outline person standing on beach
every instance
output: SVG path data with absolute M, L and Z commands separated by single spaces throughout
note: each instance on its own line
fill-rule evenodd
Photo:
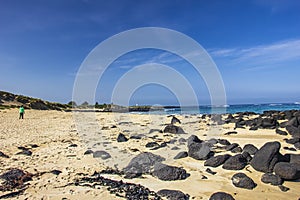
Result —
M 19 114 L 19 119 L 24 119 L 24 115 L 25 111 L 23 105 L 19 108 L 19 112 L 20 116 Z

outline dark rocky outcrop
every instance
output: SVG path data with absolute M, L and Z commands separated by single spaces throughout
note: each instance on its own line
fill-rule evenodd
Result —
M 210 200 L 236 200 L 232 197 L 233 196 L 229 194 L 224 192 L 217 192 L 213 194 L 212 194 L 209 199 Z
M 165 133 L 182 134 L 185 134 L 184 130 L 180 127 L 176 126 L 172 124 L 170 124 L 166 126 L 163 131 Z
M 265 173 L 267 174 L 263 174 L 261 178 L 261 181 L 264 183 L 274 185 L 274 186 L 281 185 L 283 182 L 282 178 L 280 176 L 272 174 L 273 173 Z
M 241 154 L 240 154 L 233 156 L 227 159 L 223 165 L 222 168 L 228 170 L 240 170 L 244 168 L 247 164 L 248 162 L 245 157 Z
M 156 163 L 159 163 L 165 160 L 166 159 L 162 157 L 148 152 L 144 152 L 146 153 L 142 153 L 133 158 L 129 163 L 123 170 L 126 176 L 124 177 L 127 178 L 134 178 L 139 176 L 143 174 L 143 173 L 147 174 L 151 173 L 151 170 Z
M 237 187 L 251 190 L 256 187 L 257 184 L 249 177 L 246 174 L 242 173 L 236 173 L 238 174 L 234 174 L 232 178 L 231 178 L 233 185 Z
M 257 151 L 257 152 L 252 159 L 250 165 L 256 170 L 262 172 L 268 173 L 272 172 L 274 167 L 276 163 L 280 161 L 280 157 L 283 155 L 280 155 L 279 150 L 281 146 L 279 142 L 269 142 L 265 144 Z
M 191 175 L 187 173 L 185 169 L 173 166 L 166 165 L 161 163 L 156 163 L 154 166 L 154 171 L 153 169 L 152 175 L 156 177 L 161 180 L 166 181 L 181 180 L 185 179 Z
M 169 200 L 187 200 L 189 199 L 189 195 L 188 194 L 184 194 L 184 193 L 178 190 L 172 190 L 164 189 L 159 191 L 156 193 L 160 196 L 165 197 Z
M 275 165 L 274 170 L 275 174 L 282 178 L 282 179 L 287 180 L 292 180 L 299 179 L 300 177 L 300 167 L 296 164 L 294 163 L 280 162 Z
M 226 154 L 227 155 L 220 155 L 212 157 L 205 161 L 204 166 L 217 167 L 223 164 L 224 164 L 225 161 L 230 158 L 230 155 Z

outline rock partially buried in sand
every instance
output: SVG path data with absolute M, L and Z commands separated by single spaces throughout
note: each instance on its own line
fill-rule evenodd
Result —
M 223 165 L 222 168 L 228 170 L 240 170 L 244 168 L 247 164 L 248 163 L 247 159 L 241 154 L 240 154 L 233 156 L 227 159 Z
M 210 198 L 208 199 L 211 200 L 236 200 L 232 197 L 233 196 L 229 194 L 224 192 L 217 192 L 213 194 L 212 194 Z
M 232 178 L 231 178 L 233 185 L 237 187 L 251 190 L 256 187 L 257 184 L 249 177 L 246 174 L 242 173 L 236 173 L 238 174 L 234 174 Z
M 218 167 L 219 166 L 223 164 L 224 164 L 225 161 L 231 157 L 230 155 L 226 154 L 224 155 L 220 155 L 213 157 L 212 157 L 205 161 L 204 166 Z
M 174 116 L 173 115 L 171 122 L 171 124 L 174 124 L 179 123 L 180 125 L 181 121 L 179 119 Z
M 185 152 L 180 152 L 173 158 L 175 159 L 179 159 L 183 158 L 188 157 L 188 153 L 184 151 Z
M 188 194 L 184 194 L 184 193 L 178 190 L 172 190 L 165 189 L 158 191 L 157 194 L 163 197 L 165 197 L 169 200 L 187 200 L 189 199 L 189 195 Z
M 176 126 L 172 124 L 168 125 L 167 125 L 163 131 L 165 133 L 182 134 L 185 134 L 184 130 L 180 127 Z
M 125 178 L 134 178 L 139 176 L 144 173 L 148 174 L 151 173 L 151 170 L 156 163 L 159 163 L 165 160 L 166 159 L 162 157 L 149 152 L 144 152 L 146 153 L 142 153 L 133 158 L 129 163 L 123 170 L 125 174 Z
M 33 153 L 29 150 L 24 150 L 22 151 L 17 153 L 16 155 L 22 155 L 31 156 L 32 154 Z
M 300 167 L 296 164 L 294 163 L 280 162 L 275 165 L 274 170 L 275 174 L 286 180 L 292 180 L 299 179 L 300 177 Z
M 7 158 L 9 158 L 9 156 L 0 151 L 0 157 Z
M 156 177 L 161 180 L 166 181 L 182 180 L 185 179 L 191 175 L 187 173 L 185 169 L 173 166 L 166 165 L 161 163 L 156 163 L 154 167 L 154 169 L 152 175 Z
M 111 158 L 111 155 L 105 151 L 97 151 L 93 152 L 93 158 L 100 158 L 104 160 Z
M 262 172 L 268 173 L 272 172 L 275 165 L 280 160 L 280 156 L 279 151 L 281 146 L 279 142 L 269 142 L 265 144 L 256 152 L 256 153 L 251 161 L 250 165 L 256 170 Z
M 127 139 L 126 136 L 124 134 L 120 133 L 117 138 L 117 142 L 127 142 L 128 141 L 128 137 Z
M 265 173 L 267 174 L 263 174 L 261 180 L 263 183 L 270 184 L 275 186 L 280 185 L 284 182 L 283 181 L 278 175 L 276 175 L 269 173 Z

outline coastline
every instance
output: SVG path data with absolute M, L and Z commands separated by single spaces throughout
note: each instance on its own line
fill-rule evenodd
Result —
M 41 174 L 28 182 L 30 186 L 18 197 L 24 199 L 60 199 L 64 198 L 71 199 L 124 199 L 111 194 L 106 187 L 93 188 L 71 184 L 83 174 L 92 175 L 95 171 L 99 172 L 107 167 L 121 169 L 129 163 L 131 159 L 143 152 L 149 152 L 166 158 L 165 164 L 181 167 L 191 175 L 184 180 L 164 181 L 145 173 L 141 178 L 127 179 L 119 175 L 103 174 L 104 177 L 142 185 L 156 192 L 162 189 L 168 189 L 179 190 L 189 195 L 191 199 L 208 199 L 214 192 L 223 191 L 229 193 L 236 199 L 261 199 L 265 198 L 272 199 L 295 199 L 299 198 L 298 189 L 299 181 L 285 181 L 283 185 L 290 189 L 286 192 L 282 192 L 278 187 L 263 183 L 260 180 L 263 173 L 257 171 L 249 165 L 241 170 L 225 170 L 220 166 L 215 168 L 204 166 L 205 160 L 197 160 L 190 157 L 179 159 L 173 159 L 179 152 L 187 151 L 187 146 L 182 137 L 186 140 L 192 135 L 198 136 L 201 140 L 208 141 L 213 138 L 228 140 L 231 144 L 236 143 L 242 148 L 247 144 L 252 144 L 260 149 L 266 142 L 277 141 L 281 143 L 280 153 L 285 154 L 291 153 L 299 155 L 299 150 L 293 151 L 284 148 L 294 146 L 285 142 L 286 138 L 291 139 L 290 135 L 277 135 L 274 129 L 259 128 L 250 132 L 249 127 L 235 129 L 236 123 L 222 123 L 217 119 L 213 119 L 209 116 L 184 114 L 175 116 L 182 122 L 176 126 L 182 128 L 186 134 L 177 134 L 160 132 L 170 123 L 171 117 L 166 115 L 123 113 L 76 113 L 83 119 L 89 119 L 92 114 L 96 114 L 96 124 L 85 121 L 86 132 L 81 133 L 71 112 L 26 110 L 25 119 L 19 121 L 17 109 L 0 110 L 1 152 L 5 153 L 9 158 L 0 157 L 1 164 L 0 175 L 11 168 L 18 168 L 33 174 Z M 257 185 L 253 190 L 249 190 L 235 187 L 231 181 L 232 175 L 238 172 L 243 172 L 253 179 Z M 100 158 L 94 158 L 93 154 L 85 154 L 88 149 L 93 151 L 102 150 L 110 154 L 112 158 L 104 160 Z M 146 147 L 150 142 L 160 144 L 165 142 L 166 146 L 151 151 L 152 147 Z M 219 144 L 213 147 L 218 155 L 228 154 L 233 155 L 238 154 L 216 148 Z M 244 121 L 256 119 L 260 115 L 242 115 Z M 32 152 L 31 156 L 18 153 L 23 152 L 19 147 L 25 147 Z M 120 132 L 129 140 L 125 142 L 117 142 Z M 62 172 L 57 175 L 49 172 L 57 170 Z M 211 169 L 216 175 L 208 173 L 207 168 Z M 229 117 L 222 114 L 222 121 Z M 0 196 L 10 192 L 0 192 Z M 33 149 L 32 144 L 39 146 Z M 280 123 L 287 121 L 279 119 Z M 234 131 L 238 133 L 226 134 Z

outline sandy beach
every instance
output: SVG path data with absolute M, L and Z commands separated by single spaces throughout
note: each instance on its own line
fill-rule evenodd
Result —
M 176 116 L 181 122 L 178 126 L 182 128 L 186 134 L 163 133 L 158 130 L 163 130 L 172 118 L 165 115 L 134 114 L 118 113 L 96 113 L 86 112 L 76 113 L 75 119 L 72 112 L 50 111 L 26 110 L 25 120 L 18 120 L 18 109 L 0 110 L 0 150 L 10 158 L 0 157 L 0 174 L 14 168 L 18 168 L 35 175 L 31 181 L 26 182 L 28 185 L 23 193 L 13 198 L 22 199 L 125 199 L 111 194 L 106 187 L 101 186 L 92 188 L 80 185 L 73 185 L 74 181 L 83 175 L 92 175 L 95 171 L 99 172 L 109 167 L 120 170 L 127 166 L 130 160 L 142 152 L 150 152 L 165 158 L 164 164 L 181 167 L 191 175 L 184 180 L 164 181 L 148 174 L 132 179 L 127 179 L 119 175 L 106 174 L 102 176 L 115 180 L 122 180 L 126 182 L 140 184 L 156 192 L 162 189 L 179 190 L 189 195 L 191 199 L 208 199 L 213 193 L 221 191 L 230 194 L 236 199 L 242 200 L 251 199 L 280 200 L 300 198 L 298 181 L 286 181 L 282 184 L 290 189 L 284 193 L 278 187 L 267 184 L 261 182 L 262 172 L 258 172 L 249 165 L 241 170 L 225 170 L 220 166 L 215 168 L 204 166 L 205 160 L 197 160 L 189 157 L 173 159 L 179 152 L 187 151 L 187 146 L 183 139 L 187 140 L 192 134 L 198 136 L 201 140 L 218 139 L 225 139 L 232 143 L 237 143 L 242 148 L 247 144 L 254 144 L 258 149 L 268 142 L 277 141 L 281 143 L 280 154 L 293 153 L 298 155 L 299 151 L 292 152 L 282 147 L 292 147 L 283 140 L 291 137 L 276 134 L 274 129 L 260 129 L 253 131 L 238 128 L 234 130 L 234 124 L 215 125 L 208 117 L 203 119 L 198 115 L 182 115 Z M 254 180 L 257 185 L 253 190 L 238 188 L 233 185 L 231 179 L 234 173 L 242 172 Z M 86 154 L 87 150 L 108 152 L 111 157 L 107 159 L 94 158 L 93 154 Z M 165 147 L 154 150 L 146 146 L 150 142 L 155 142 L 159 144 L 168 143 Z M 129 140 L 125 142 L 118 142 L 117 137 L 121 132 Z M 23 146 L 33 154 L 30 155 L 20 154 Z M 227 154 L 235 155 L 235 153 L 225 151 L 219 151 L 218 155 Z M 7 194 L 12 191 L 1 191 L 0 196 Z M 225 135 L 228 131 L 236 131 L 236 134 Z M 206 172 L 207 168 L 211 169 L 216 175 Z M 57 175 L 52 171 L 57 170 L 61 172 Z M 141 136 L 138 140 L 136 136 Z

